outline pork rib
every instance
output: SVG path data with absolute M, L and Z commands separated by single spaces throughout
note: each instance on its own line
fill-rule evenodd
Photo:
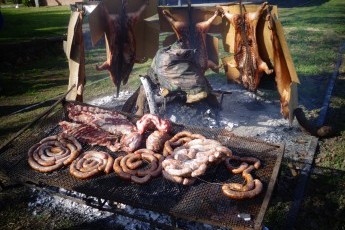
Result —
M 86 106 L 69 104 L 66 106 L 68 113 L 68 117 L 72 120 L 76 122 L 81 123 L 97 128 L 101 129 L 115 135 L 121 135 L 128 134 L 132 132 L 136 131 L 136 127 L 123 115 L 114 111 L 109 111 L 90 106 Z
M 73 136 L 83 143 L 89 144 L 93 146 L 97 145 L 106 147 L 110 150 L 114 152 L 119 150 L 121 146 L 120 141 L 120 137 L 116 135 L 113 135 L 100 129 L 90 126 L 84 124 L 80 124 L 68 122 L 66 121 L 61 121 L 63 122 L 59 122 L 59 124 L 62 128 L 64 133 Z
M 109 111 L 90 106 L 86 106 L 69 104 L 66 106 L 69 118 L 74 121 L 91 127 L 95 129 L 99 129 L 103 131 L 121 138 L 120 143 L 121 149 L 128 152 L 132 152 L 140 147 L 142 139 L 142 135 L 137 132 L 137 128 L 123 115 L 114 111 Z

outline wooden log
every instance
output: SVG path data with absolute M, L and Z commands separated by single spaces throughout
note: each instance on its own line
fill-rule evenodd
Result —
M 126 101 L 122 107 L 121 111 L 128 113 L 132 113 L 134 106 L 135 106 L 138 99 L 139 94 L 140 90 L 140 87 L 138 87 L 138 88 Z
M 145 106 L 147 103 L 147 101 L 145 91 L 143 86 L 141 85 L 139 89 L 139 93 L 137 98 L 135 106 L 136 110 L 135 115 L 139 116 L 143 116 L 145 112 Z
M 149 107 L 150 113 L 153 114 L 158 114 L 158 108 L 154 99 L 154 94 L 152 90 L 152 88 L 148 79 L 147 80 L 147 76 L 141 76 L 140 79 L 142 83 L 143 87 L 145 91 L 145 93 Z

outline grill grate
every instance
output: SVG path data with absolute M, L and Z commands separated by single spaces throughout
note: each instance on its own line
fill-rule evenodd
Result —
M 201 222 L 223 227 L 238 228 L 253 228 L 261 225 L 262 218 L 257 218 L 267 210 L 263 205 L 265 199 L 269 200 L 272 191 L 267 190 L 269 183 L 275 183 L 277 175 L 273 172 L 280 168 L 280 161 L 285 149 L 280 145 L 274 145 L 254 139 L 236 136 L 225 130 L 194 127 L 189 127 L 179 124 L 173 125 L 173 132 L 187 130 L 204 135 L 209 138 L 216 139 L 233 151 L 235 155 L 244 156 L 253 156 L 259 158 L 262 163 L 262 167 L 253 173 L 253 177 L 261 180 L 264 186 L 263 192 L 256 198 L 240 201 L 232 200 L 223 195 L 221 189 L 221 183 L 232 182 L 243 182 L 241 175 L 231 175 L 223 163 L 212 167 L 191 186 L 183 186 L 169 181 L 161 177 L 156 178 L 144 185 L 139 185 L 122 180 L 113 173 L 86 180 L 79 180 L 70 175 L 67 167 L 52 173 L 40 173 L 31 169 L 27 162 L 27 151 L 31 146 L 47 136 L 59 133 L 61 129 L 56 123 L 66 118 L 62 103 L 56 112 L 42 119 L 32 128 L 13 141 L 9 147 L 1 152 L 0 169 L 14 179 L 25 182 L 58 187 L 82 193 L 86 195 L 126 204 L 136 207 L 164 213 L 180 218 Z M 236 216 L 240 213 L 248 213 L 253 218 L 249 221 L 244 221 Z M 84 144 L 83 151 L 94 149 L 110 152 L 104 147 L 94 147 Z M 110 153 L 114 158 L 124 153 Z

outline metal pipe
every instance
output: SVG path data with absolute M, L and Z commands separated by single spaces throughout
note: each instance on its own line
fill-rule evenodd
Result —
M 345 42 L 339 49 L 337 65 L 336 64 L 335 70 L 332 75 L 328 82 L 328 84 L 326 94 L 323 103 L 316 125 L 319 127 L 323 126 L 326 118 L 328 109 L 329 107 L 331 96 L 332 96 L 335 83 L 336 80 L 339 73 L 339 69 L 342 62 L 342 55 L 344 52 L 345 46 Z

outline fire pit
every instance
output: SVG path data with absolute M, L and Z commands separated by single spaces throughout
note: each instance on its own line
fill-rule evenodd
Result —
M 119 202 L 136 207 L 167 214 L 173 217 L 196 221 L 224 227 L 235 228 L 245 227 L 259 229 L 261 225 L 276 180 L 284 150 L 284 145 L 271 144 L 251 138 L 240 137 L 232 134 L 222 129 L 215 129 L 191 127 L 178 124 L 173 125 L 173 133 L 186 130 L 204 135 L 208 138 L 216 139 L 229 148 L 238 156 L 253 156 L 259 158 L 264 165 L 255 173 L 255 177 L 260 178 L 264 186 L 263 192 L 257 198 L 239 201 L 229 199 L 221 193 L 221 184 L 227 182 L 241 182 L 242 180 L 240 176 L 230 174 L 223 164 L 210 168 L 205 175 L 200 177 L 195 184 L 188 186 L 177 185 L 163 178 L 159 177 L 144 185 L 139 185 L 121 180 L 113 173 L 85 181 L 76 179 L 70 175 L 67 168 L 48 174 L 36 172 L 29 167 L 27 160 L 27 154 L 28 148 L 47 136 L 55 134 L 61 131 L 58 122 L 65 119 L 63 104 L 58 104 L 55 113 L 47 114 L 45 118 L 38 121 L 35 126 L 25 132 L 11 143 L 1 154 L 0 167 L 9 177 L 23 183 L 29 183 L 37 186 L 61 188 L 112 202 Z M 249 214 L 250 220 L 246 221 L 237 216 L 242 213 Z M 84 152 L 91 149 L 90 145 L 83 145 Z M 91 147 L 94 149 L 108 151 L 102 147 Z M 109 153 L 116 157 L 118 153 Z
M 118 210 L 113 204 L 118 202 L 168 215 L 174 218 L 178 218 L 211 224 L 215 226 L 231 228 L 246 228 L 261 229 L 264 216 L 274 187 L 285 150 L 285 146 L 279 143 L 270 143 L 250 137 L 238 136 L 223 128 L 225 124 L 209 125 L 204 128 L 185 125 L 191 122 L 175 123 L 173 125 L 173 135 L 184 130 L 203 135 L 207 138 L 214 139 L 233 151 L 236 156 L 245 157 L 257 157 L 262 163 L 261 168 L 255 171 L 254 177 L 260 179 L 263 185 L 263 191 L 256 197 L 245 200 L 236 200 L 226 197 L 222 192 L 222 184 L 227 183 L 243 183 L 243 178 L 239 175 L 230 174 L 223 163 L 210 167 L 205 174 L 196 178 L 194 185 L 184 186 L 174 183 L 161 176 L 144 185 L 140 185 L 122 180 L 114 173 L 85 180 L 80 180 L 70 176 L 68 166 L 52 173 L 39 173 L 30 168 L 27 155 L 28 148 L 48 136 L 57 134 L 62 131 L 58 123 L 64 120 L 68 120 L 65 109 L 66 102 L 57 105 L 54 112 L 47 113 L 41 118 L 37 120 L 36 124 L 14 140 L 6 149 L 2 149 L 0 164 L 1 170 L 12 179 L 35 187 L 47 189 L 65 196 L 75 193 L 98 200 L 98 203 L 86 203 L 104 210 L 104 204 L 108 205 L 108 210 Z M 70 82 L 69 88 L 74 91 L 66 98 L 82 101 L 82 93 L 85 83 L 85 73 L 79 66 L 73 69 L 78 73 L 78 80 Z M 122 153 L 110 151 L 104 147 L 84 144 L 83 151 L 94 150 L 105 151 L 114 158 L 120 157 Z M 83 41 L 80 35 L 80 44 L 74 49 L 79 49 L 81 68 L 84 65 Z M 110 73 L 113 80 L 115 71 L 122 72 L 108 67 L 119 63 L 110 63 L 111 58 L 103 64 Z M 83 16 L 80 12 L 73 14 L 75 25 L 79 25 L 78 33 L 82 32 L 78 21 Z M 164 116 L 175 122 L 174 113 L 168 110 Z M 127 75 L 117 79 L 115 84 L 118 88 L 122 80 L 127 81 Z M 138 118 L 133 115 L 123 112 L 133 123 Z M 121 50 L 125 47 L 113 47 L 110 54 Z M 187 101 L 194 102 L 195 97 L 187 97 Z M 129 73 L 134 63 L 134 59 L 130 61 Z M 216 10 L 214 16 L 220 15 L 222 11 Z M 124 20 L 131 14 L 121 14 Z M 218 40 L 212 39 L 214 45 L 218 44 Z M 174 86 L 170 89 L 165 85 L 166 90 L 173 91 Z M 237 94 L 238 88 L 230 92 Z M 67 104 L 79 104 L 76 102 L 67 102 Z M 203 71 L 200 76 L 204 77 L 205 65 Z M 137 13 L 141 12 L 146 6 L 143 6 Z M 129 215 L 128 213 L 120 212 L 121 215 Z M 222 93 L 230 91 L 219 89 Z M 112 40 L 109 34 L 107 42 Z M 71 58 L 67 49 L 67 57 Z M 236 111 L 232 111 L 232 115 L 236 115 Z M 161 87 L 164 81 L 159 81 Z M 173 222 L 170 227 L 176 227 Z M 74 90 L 72 84 L 77 86 Z M 204 85 L 209 86 L 207 81 Z M 74 40 L 70 36 L 70 41 Z M 186 47 L 190 49 L 196 47 Z M 194 95 L 199 95 L 199 91 Z

